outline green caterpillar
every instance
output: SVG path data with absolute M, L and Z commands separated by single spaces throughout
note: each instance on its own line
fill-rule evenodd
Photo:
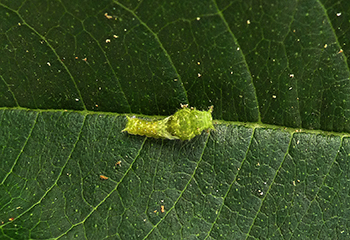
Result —
M 212 122 L 212 116 L 213 106 L 210 107 L 208 111 L 200 111 L 193 108 L 187 108 L 187 105 L 182 105 L 182 109 L 178 110 L 175 114 L 168 117 L 162 120 L 154 121 L 149 121 L 141 119 L 135 117 L 127 117 L 128 121 L 125 128 L 121 132 L 127 132 L 130 134 L 147 136 L 148 137 L 169 139 L 174 140 L 174 139 L 189 140 L 196 136 L 196 135 L 200 135 L 203 130 L 210 129 L 215 129 Z

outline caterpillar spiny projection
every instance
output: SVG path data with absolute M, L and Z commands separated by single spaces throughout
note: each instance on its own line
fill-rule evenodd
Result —
M 210 129 L 215 129 L 212 122 L 212 116 L 213 106 L 210 107 L 208 111 L 200 111 L 193 108 L 188 108 L 187 105 L 182 105 L 182 109 L 178 110 L 175 114 L 168 117 L 162 120 L 154 121 L 149 121 L 141 119 L 135 117 L 127 117 L 128 121 L 126 127 L 121 132 L 127 132 L 130 134 L 147 136 L 148 137 L 169 139 L 171 140 L 178 139 L 185 140 L 189 140 L 196 136 L 196 135 L 200 135 L 203 130 Z

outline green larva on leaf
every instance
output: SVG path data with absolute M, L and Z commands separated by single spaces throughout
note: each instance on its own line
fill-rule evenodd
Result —
M 156 121 L 152 121 L 141 119 L 134 117 L 130 117 L 126 116 L 128 121 L 125 129 L 122 130 L 122 132 L 126 131 L 130 134 L 139 135 L 156 138 L 178 139 L 180 138 L 173 136 L 167 131 L 167 123 L 170 117 L 164 118 L 166 119 Z
M 174 140 L 174 139 L 189 140 L 196 136 L 201 134 L 203 130 L 210 129 L 214 129 L 212 121 L 212 114 L 213 106 L 207 111 L 200 111 L 193 108 L 189 108 L 188 109 L 186 105 L 182 105 L 183 108 L 179 110 L 174 114 L 162 120 L 154 121 L 149 121 L 141 119 L 134 117 L 127 117 L 128 121 L 125 129 L 122 130 L 122 132 L 126 131 L 130 134 L 147 136 L 148 137 L 169 139 Z

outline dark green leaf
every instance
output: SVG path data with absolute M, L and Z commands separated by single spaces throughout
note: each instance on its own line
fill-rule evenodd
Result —
M 350 2 L 343 0 L 285 0 L 151 1 L 78 1 L 0 0 L 0 239 L 345 239 L 349 238 L 349 222 L 350 122 L 350 74 L 348 60 L 350 53 Z M 120 132 L 126 125 L 125 114 L 146 116 L 156 119 L 175 114 L 181 102 L 205 111 L 212 104 L 215 130 L 204 132 L 190 141 L 152 139 Z

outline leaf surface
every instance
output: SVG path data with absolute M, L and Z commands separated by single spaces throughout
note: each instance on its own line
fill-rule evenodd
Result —
M 350 98 L 349 43 L 350 4 L 346 0 L 262 1 L 197 0 L 193 1 L 41 1 L 18 1 L 0 0 L 0 239 L 294 239 L 345 239 L 349 237 L 349 206 Z M 204 132 L 190 141 L 166 140 L 141 137 L 121 132 L 126 123 L 125 114 L 157 119 L 172 115 L 180 106 L 180 102 L 206 111 L 212 104 L 215 130 Z M 101 174 L 109 179 L 100 179 Z

